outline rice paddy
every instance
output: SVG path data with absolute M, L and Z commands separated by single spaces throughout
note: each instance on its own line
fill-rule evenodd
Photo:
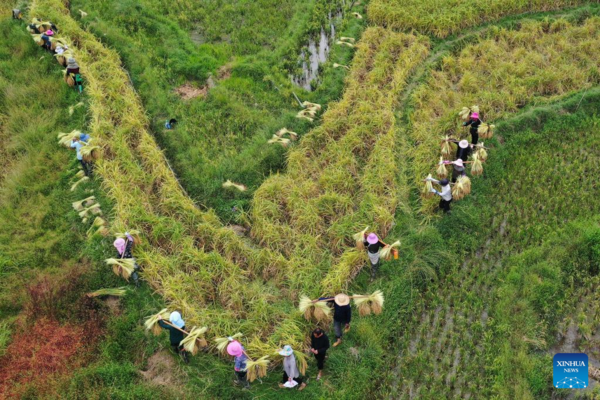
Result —
M 94 264 L 80 291 L 88 307 L 109 307 L 112 314 L 96 328 L 106 332 L 73 374 L 62 373 L 68 397 L 155 397 L 138 373 L 169 340 L 155 322 L 177 308 L 185 318 L 187 339 L 182 344 L 193 356 L 189 366 L 177 362 L 178 385 L 168 384 L 158 392 L 168 398 L 407 398 L 549 398 L 564 395 L 551 387 L 551 357 L 556 351 L 585 351 L 597 360 L 599 242 L 597 190 L 598 66 L 599 7 L 592 5 L 577 7 L 580 2 L 478 3 L 476 11 L 468 1 L 452 9 L 448 2 L 427 1 L 398 7 L 393 1 L 350 2 L 194 2 L 143 0 L 97 2 L 33 0 L 26 14 L 53 21 L 81 67 L 85 90 L 81 97 L 64 84 L 55 59 L 41 64 L 48 77 L 36 77 L 65 98 L 50 110 L 51 124 L 32 119 L 52 140 L 55 173 L 43 181 L 60 180 L 56 193 L 67 220 L 56 226 L 55 241 L 41 252 L 48 260 L 73 265 L 77 256 L 64 251 L 77 238 L 84 263 Z M 302 374 L 317 374 L 313 359 L 305 356 L 310 331 L 319 323 L 331 334 L 331 310 L 319 298 L 340 292 L 353 295 L 353 321 L 342 345 L 329 351 L 323 382 L 311 380 L 302 394 L 276 389 L 282 362 L 275 352 L 285 344 L 292 345 Z M 438 216 L 425 178 L 451 174 L 439 160 L 452 160 L 457 146 L 448 141 L 468 136 L 458 112 L 475 104 L 490 132 L 480 132 L 484 145 L 468 161 L 467 173 L 453 187 L 452 215 Z M 306 34 L 318 34 L 333 21 L 338 34 L 312 93 L 293 87 L 291 81 Z M 0 111 L 0 139 L 27 137 L 11 122 L 16 116 L 28 119 L 20 87 L 1 75 L 9 107 Z M 242 342 L 251 360 L 248 372 L 253 387 L 247 393 L 231 385 L 232 365 L 224 350 L 231 335 Z M 82 130 L 94 139 L 84 154 L 95 162 L 93 179 L 65 161 L 65 145 Z M 1 144 L 0 184 L 9 204 L 18 204 L 20 179 L 6 177 L 19 166 L 18 152 Z M 116 258 L 110 242 L 128 231 L 136 237 L 134 252 L 144 283 L 140 289 L 124 288 L 134 269 L 133 260 Z M 361 244 L 365 233 L 375 231 L 388 243 L 379 277 L 367 283 L 369 261 Z M 7 286 L 16 281 L 13 260 L 21 252 L 39 265 L 43 261 L 9 235 L 0 235 L 0 267 L 12 267 Z M 11 223 L 11 234 L 29 214 L 24 210 L 10 218 L 12 208 L 2 206 L 0 218 Z M 174 99 L 173 92 L 182 85 L 199 88 L 203 95 L 189 100 Z M 34 64 L 43 50 L 34 45 L 23 52 Z M 57 321 L 67 312 L 41 302 Z M 43 198 L 48 189 L 32 187 L 24 192 Z M 53 396 L 30 383 L 31 395 Z M 30 228 L 32 234 L 53 232 L 52 227 Z M 164 121 L 175 115 L 174 129 L 164 129 Z M 9 65 L 10 52 L 2 52 L 0 61 Z M 550 10 L 557 12 L 523 15 L 519 13 Z M 32 310 L 25 300 L 16 307 Z

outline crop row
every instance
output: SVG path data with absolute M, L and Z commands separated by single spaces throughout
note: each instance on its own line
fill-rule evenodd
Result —
M 289 258 L 288 269 L 279 272 L 289 277 L 293 289 L 302 289 L 315 295 L 340 290 L 358 272 L 365 262 L 364 254 L 352 248 L 352 234 L 363 229 L 367 225 L 382 235 L 386 234 L 392 225 L 399 199 L 396 181 L 395 138 L 397 126 L 394 111 L 395 100 L 411 72 L 428 55 L 429 43 L 426 38 L 394 33 L 380 28 L 367 29 L 358 47 L 343 99 L 331 105 L 323 117 L 322 125 L 315 129 L 290 153 L 286 173 L 269 178 L 256 192 L 252 210 L 252 234 L 262 245 L 279 251 Z M 321 286 L 314 284 L 323 278 L 326 274 Z
M 477 26 L 489 21 L 493 21 L 505 16 L 529 12 L 556 10 L 581 4 L 588 3 L 583 0 L 482 0 L 468 0 L 464 1 L 448 0 L 430 0 L 426 1 L 412 0 L 372 0 L 369 5 L 368 12 L 369 18 L 378 25 L 397 30 L 415 30 L 424 34 L 431 34 L 440 38 L 459 32 L 465 28 Z
M 447 135 L 459 136 L 463 133 L 456 112 L 466 105 L 478 104 L 483 112 L 483 121 L 492 121 L 514 112 L 528 104 L 548 101 L 576 90 L 593 86 L 599 82 L 598 55 L 591 50 L 600 44 L 598 33 L 600 29 L 600 19 L 592 16 L 579 26 L 562 19 L 538 22 L 530 21 L 523 22 L 519 29 L 491 28 L 485 37 L 477 43 L 468 46 L 455 55 L 443 58 L 441 66 L 432 72 L 426 82 L 413 93 L 412 98 L 416 110 L 410 117 L 411 123 L 410 136 L 417 145 L 412 155 L 413 178 L 416 185 L 432 171 L 432 163 L 438 158 L 440 137 Z M 424 210 L 431 209 L 433 201 L 424 203 Z

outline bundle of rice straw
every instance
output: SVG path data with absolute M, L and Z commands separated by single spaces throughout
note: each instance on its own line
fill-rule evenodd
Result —
M 133 237 L 133 241 L 135 245 L 139 245 L 141 242 L 140 235 L 140 231 L 134 229 L 128 231 L 129 235 Z M 124 232 L 118 232 L 114 234 L 116 238 L 121 238 L 126 239 L 127 237 L 126 233 Z
M 88 207 L 95 203 L 95 196 L 91 196 L 79 201 L 77 201 L 72 203 L 73 208 L 77 211 L 81 211 L 85 208 L 83 207 Z M 79 171 L 82 172 L 84 171 Z
M 335 42 L 337 43 L 336 44 L 340 45 L 344 45 L 348 47 L 353 48 L 354 46 L 354 44 L 347 42 L 339 40 Z
M 291 141 L 290 139 L 280 137 L 276 135 L 274 135 L 273 134 L 272 139 L 268 140 L 268 143 L 271 144 L 278 143 L 282 145 L 282 147 L 288 147 Z M 309 118 L 311 121 L 313 120 Z
M 81 18 L 85 18 L 88 14 L 82 10 L 81 9 L 77 10 L 80 12 L 81 16 Z
M 478 131 L 478 133 L 481 139 L 491 139 L 493 136 L 493 130 L 495 127 L 495 125 L 484 123 L 483 123 L 479 126 Z
M 452 189 L 452 195 L 454 200 L 460 200 L 470 193 L 471 189 L 471 182 L 468 176 L 464 175 L 457 179 L 456 183 Z
M 72 75 L 70 74 L 66 74 L 66 70 L 65 69 L 64 77 L 65 81 L 70 87 L 74 87 L 75 85 L 75 81 Z
M 109 232 L 107 228 L 106 227 L 106 221 L 100 217 L 96 217 L 87 232 L 88 237 L 89 236 L 93 236 L 95 234 L 99 234 L 103 236 L 107 236 Z
M 87 162 L 91 162 L 100 159 L 101 155 L 101 147 L 96 145 L 87 144 L 82 147 L 80 151 L 82 156 L 83 160 Z
M 463 107 L 459 114 L 458 114 L 460 118 L 464 121 L 468 121 L 470 117 L 471 111 L 469 107 Z
M 474 153 L 473 156 L 473 160 L 471 166 L 471 174 L 474 176 L 478 176 L 482 174 L 483 173 L 483 169 L 482 162 L 479 158 L 478 153 Z
M 430 173 L 424 183 L 424 185 L 421 191 L 421 193 L 424 198 L 431 198 L 435 195 L 432 191 L 433 187 L 433 183 L 428 180 L 432 178 L 432 176 Z
M 74 130 L 68 133 L 60 133 L 58 134 L 59 144 L 64 146 L 66 147 L 70 147 L 70 145 L 71 141 L 77 138 L 79 138 L 82 132 L 78 130 Z
M 357 12 L 353 12 L 352 15 L 356 17 L 358 19 L 362 19 L 363 17 Z
M 185 350 L 193 355 L 196 355 L 199 347 L 203 348 L 207 346 L 207 342 L 203 335 L 204 335 L 207 330 L 207 327 L 198 328 L 194 326 L 187 335 L 180 343 L 184 348 Z
M 118 288 L 109 288 L 101 289 L 85 294 L 89 297 L 111 296 L 120 297 L 124 296 L 128 289 L 127 287 L 122 287 Z
M 477 154 L 479 158 L 482 162 L 485 162 L 487 160 L 488 156 L 487 150 L 485 149 L 483 141 L 477 145 Z
M 380 257 L 385 260 L 390 260 L 392 252 L 392 250 L 399 247 L 401 243 L 400 241 L 396 241 L 390 245 L 386 245 L 381 251 L 380 253 Z
M 351 42 L 349 43 L 354 43 L 357 41 L 354 38 L 350 37 L 340 37 L 340 40 L 342 41 Z
M 308 297 L 304 295 L 300 297 L 299 308 L 300 312 L 302 312 L 304 316 L 307 321 L 311 321 L 312 316 L 319 322 L 323 322 L 329 320 L 331 313 L 331 309 L 327 305 L 325 301 L 313 301 Z
M 297 140 L 298 136 L 299 135 L 295 132 L 291 131 L 286 128 L 283 128 L 276 132 L 275 136 L 276 136 L 280 138 L 287 134 L 290 138 L 293 141 Z
M 158 313 L 147 318 L 144 323 L 146 331 L 150 331 L 156 336 L 160 335 L 162 329 L 158 323 L 160 317 L 165 320 L 168 320 L 169 314 L 167 311 L 167 307 Z
M 242 192 L 247 190 L 247 187 L 244 185 L 237 183 L 232 182 L 231 180 L 228 180 L 222 184 L 222 187 L 225 188 L 232 188 L 232 187 Z
M 84 103 L 82 102 L 80 102 L 73 106 L 70 106 L 68 110 L 70 116 L 73 115 L 73 114 L 75 110 L 76 109 L 82 106 L 84 106 Z
M 369 314 L 373 313 L 377 315 L 381 314 L 383 306 L 384 300 L 383 294 L 381 290 L 378 290 L 370 295 L 353 295 L 354 302 L 357 307 L 359 311 L 359 315 L 364 316 L 371 315 Z
M 243 334 L 241 333 L 236 333 L 235 335 L 228 337 L 220 338 L 216 338 L 214 339 L 216 343 L 216 347 L 219 352 L 226 354 L 226 349 L 228 344 L 232 341 L 243 336 Z
M 348 66 L 336 63 L 333 63 L 333 68 L 345 68 L 349 70 L 351 68 L 349 67 Z
M 305 101 L 301 104 L 305 107 L 310 109 L 321 110 L 322 106 L 320 104 L 316 103 L 308 102 L 309 101 Z
M 360 250 L 364 250 L 364 237 L 369 227 L 367 226 L 364 230 L 353 235 L 353 239 L 354 239 L 356 243 L 356 247 Z
M 252 382 L 256 379 L 265 377 L 267 374 L 267 368 L 271 360 L 268 360 L 268 356 L 264 356 L 256 360 L 249 359 L 246 363 L 246 367 L 245 371 L 247 372 L 247 377 L 250 382 Z
M 452 148 L 450 143 L 450 139 L 451 140 L 449 136 L 445 136 L 442 140 L 441 150 L 443 158 L 450 158 L 452 154 Z
M 440 157 L 440 161 L 437 169 L 436 172 L 439 178 L 442 179 L 446 178 L 448 176 L 448 172 L 445 163 L 444 165 L 444 161 L 443 157 Z
M 85 176 L 83 177 L 77 181 L 72 185 L 70 190 L 72 191 L 76 191 L 75 190 L 80 184 L 89 180 L 89 177 Z
M 113 271 L 116 275 L 121 276 L 128 281 L 130 277 L 134 270 L 135 263 L 134 259 L 119 258 L 119 259 L 114 258 L 110 258 L 105 260 L 106 264 L 112 266 Z
M 80 219 L 81 218 L 89 217 L 91 213 L 91 215 L 102 215 L 102 211 L 99 204 L 95 203 L 90 206 L 86 208 L 79 212 Z

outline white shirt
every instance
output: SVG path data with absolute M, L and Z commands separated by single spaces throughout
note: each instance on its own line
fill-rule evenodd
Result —
M 437 192 L 437 194 L 441 196 L 443 200 L 448 201 L 452 200 L 452 198 L 451 187 L 449 183 L 448 185 L 442 187 L 442 188 L 441 192 Z

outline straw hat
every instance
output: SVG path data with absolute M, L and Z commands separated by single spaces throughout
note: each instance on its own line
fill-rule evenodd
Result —
M 374 233 L 370 233 L 367 237 L 367 242 L 370 244 L 374 244 L 378 243 L 379 240 L 377 235 Z
M 350 302 L 350 297 L 345 294 L 339 294 L 334 297 L 334 299 L 335 303 L 339 306 L 345 306 L 349 304 Z
M 289 345 L 285 345 L 282 350 L 279 351 L 279 354 L 283 356 L 289 356 L 293 354 L 293 350 L 291 346 Z
M 461 140 L 458 145 L 459 145 L 460 148 L 465 149 L 469 146 L 469 144 L 467 140 Z
M 176 311 L 175 311 L 171 313 L 169 317 L 170 322 L 175 326 L 181 329 L 182 328 L 185 326 L 185 323 L 183 319 L 182 318 L 180 313 Z
M 460 167 L 464 167 L 463 161 L 462 159 L 458 159 L 454 161 L 453 160 L 453 164 Z
M 235 340 L 230 342 L 227 346 L 227 353 L 232 356 L 237 357 L 243 354 L 243 348 L 241 344 L 237 341 L 236 342 Z

